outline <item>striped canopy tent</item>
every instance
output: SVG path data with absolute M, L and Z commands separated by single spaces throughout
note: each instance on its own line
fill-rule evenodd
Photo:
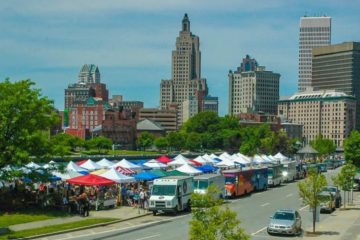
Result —
M 100 176 L 114 181 L 118 183 L 126 183 L 135 182 L 135 178 L 133 177 L 127 176 L 117 171 L 113 168 L 109 169 L 111 170 L 106 170 L 106 172 L 102 173 Z
M 125 168 L 119 166 L 115 166 L 117 167 L 114 167 L 114 169 L 122 174 L 127 175 L 131 175 L 136 174 L 136 171 L 135 171 L 131 169 Z

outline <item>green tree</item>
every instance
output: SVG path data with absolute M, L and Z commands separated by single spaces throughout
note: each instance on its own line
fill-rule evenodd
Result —
M 166 136 L 168 144 L 170 148 L 170 149 L 175 150 L 180 150 L 185 146 L 185 142 L 186 138 L 185 139 L 185 134 L 180 132 L 171 132 Z
M 206 111 L 205 112 L 201 112 L 195 115 L 195 116 L 191 118 L 182 126 L 182 130 L 188 133 L 192 132 L 203 133 L 211 130 L 217 127 L 220 122 L 220 119 L 217 114 L 218 113 Z
M 185 145 L 188 150 L 192 151 L 196 151 L 200 149 L 201 149 L 202 143 L 201 135 L 199 133 L 193 132 L 188 134 L 187 135 L 186 141 Z
M 74 136 L 65 133 L 61 133 L 52 137 L 50 141 L 52 145 L 53 149 L 53 154 L 61 156 L 63 156 L 67 155 L 71 153 L 71 151 L 76 151 L 76 150 L 85 146 L 85 140 L 81 139 L 80 137 Z
M 49 138 L 48 134 L 43 133 L 48 132 L 50 128 L 60 120 L 54 109 L 53 101 L 41 95 L 41 91 L 34 88 L 35 83 L 29 80 L 24 80 L 16 82 L 11 82 L 7 79 L 0 83 L 0 168 L 7 164 L 22 164 L 30 161 L 29 156 L 42 157 L 48 153 L 48 146 L 46 143 Z
M 319 152 L 319 156 L 322 160 L 323 157 L 332 153 L 336 150 L 336 146 L 333 142 L 333 141 L 329 139 L 323 138 L 323 136 L 321 134 L 317 136 L 315 140 L 311 141 L 310 144 L 313 148 Z
M 165 137 L 159 137 L 155 139 L 154 143 L 157 149 L 161 151 L 164 150 L 166 150 L 168 146 L 167 138 Z
M 88 140 L 86 142 L 87 147 L 91 149 L 95 149 L 99 152 L 97 153 L 102 153 L 102 150 L 107 150 L 111 149 L 112 145 L 113 144 L 111 139 L 102 136 L 98 136 Z
M 356 166 L 354 166 L 351 162 L 347 162 L 341 169 L 339 173 L 332 179 L 335 185 L 339 187 L 343 191 L 344 195 L 344 208 L 346 208 L 345 198 L 346 194 L 345 196 L 346 191 L 350 191 L 352 189 L 354 181 L 354 178 L 356 174 Z
M 250 238 L 240 226 L 240 222 L 237 218 L 237 213 L 232 211 L 227 207 L 221 207 L 222 199 L 218 200 L 214 197 L 218 195 L 219 191 L 214 185 L 210 185 L 206 194 L 193 194 L 191 199 L 192 203 L 192 219 L 189 224 L 190 224 L 189 240 L 246 240 Z
M 319 204 L 324 201 L 319 194 L 322 190 L 327 184 L 326 177 L 322 174 L 318 174 L 314 169 L 310 169 L 309 172 L 308 176 L 305 180 L 298 183 L 299 194 L 302 199 L 304 203 L 309 205 L 310 209 L 313 209 L 313 232 L 315 232 L 316 212 L 316 208 L 319 207 Z
M 137 146 L 144 150 L 145 152 L 146 148 L 147 148 L 153 145 L 155 140 L 155 136 L 152 134 L 146 131 L 145 131 L 143 132 L 142 132 L 137 140 Z
M 345 142 L 344 143 L 344 148 L 345 158 L 347 162 L 351 161 L 356 167 L 360 168 L 360 134 L 359 132 L 354 130 L 355 131 L 352 131 L 350 136 L 346 138 Z
M 221 135 L 223 143 L 222 142 L 223 148 L 224 150 L 230 152 L 234 152 L 238 150 L 240 146 L 241 139 L 241 135 L 239 130 L 235 129 L 232 129 L 226 128 L 221 131 Z

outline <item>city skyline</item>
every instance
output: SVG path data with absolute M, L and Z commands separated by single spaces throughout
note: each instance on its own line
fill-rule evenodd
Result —
M 102 75 L 102 82 L 107 84 L 110 94 L 123 95 L 125 100 L 133 100 L 144 101 L 146 107 L 159 107 L 159 79 L 168 79 L 171 75 L 171 61 L 170 52 L 175 48 L 174 39 L 178 34 L 183 13 L 188 13 L 192 23 L 191 28 L 201 39 L 202 65 L 202 75 L 206 77 L 211 95 L 219 96 L 220 115 L 227 114 L 228 104 L 228 89 L 227 78 L 228 70 L 237 67 L 244 56 L 248 54 L 257 59 L 261 59 L 261 64 L 274 71 L 281 74 L 280 89 L 280 96 L 289 96 L 297 92 L 299 20 L 303 16 L 321 16 L 325 14 L 332 17 L 332 44 L 348 41 L 359 41 L 360 37 L 359 17 L 360 4 L 349 1 L 319 1 L 309 4 L 299 3 L 288 3 L 288 1 L 272 1 L 270 6 L 267 1 L 261 1 L 257 4 L 243 1 L 211 2 L 199 1 L 195 2 L 185 1 L 176 3 L 164 1 L 138 1 L 134 4 L 130 1 L 93 1 L 89 3 L 82 1 L 71 2 L 67 1 L 56 2 L 42 1 L 13 1 L 2 3 L 0 19 L 0 52 L 2 56 L 0 63 L 0 76 L 2 80 L 9 76 L 13 81 L 29 78 L 36 82 L 36 87 L 42 89 L 43 94 L 54 100 L 56 108 L 63 109 L 64 103 L 63 90 L 71 83 L 76 82 L 79 70 L 85 63 L 98 65 Z

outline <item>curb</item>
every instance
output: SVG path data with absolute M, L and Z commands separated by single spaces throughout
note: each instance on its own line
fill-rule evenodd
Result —
M 105 226 L 117 223 L 122 222 L 129 220 L 140 218 L 145 216 L 152 215 L 152 213 L 146 213 L 146 214 L 135 216 L 130 218 L 122 219 L 115 220 L 110 222 L 102 223 L 95 224 L 82 227 L 75 228 L 62 231 L 55 232 L 37 235 L 32 236 L 28 237 L 20 238 L 10 238 L 13 239 L 35 239 L 43 237 L 51 236 L 56 235 L 73 232 L 83 230 L 89 229 L 91 228 Z

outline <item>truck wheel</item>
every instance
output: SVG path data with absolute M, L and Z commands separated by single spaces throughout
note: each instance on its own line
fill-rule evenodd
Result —
M 158 211 L 153 211 L 153 216 L 156 216 L 157 212 Z

